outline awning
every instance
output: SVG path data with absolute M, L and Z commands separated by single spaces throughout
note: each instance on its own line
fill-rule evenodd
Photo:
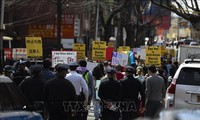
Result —
M 7 36 L 3 36 L 3 40 L 12 41 L 14 39 L 11 37 Z

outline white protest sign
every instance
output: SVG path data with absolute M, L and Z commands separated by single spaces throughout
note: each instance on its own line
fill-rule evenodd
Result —
M 92 62 L 87 62 L 87 66 L 86 67 L 89 71 L 93 71 L 94 67 L 95 67 L 99 64 L 98 63 Z
M 111 65 L 112 64 L 113 65 L 120 64 L 122 66 L 126 66 L 128 63 L 128 54 L 121 53 L 115 52 L 113 52 L 112 61 Z
M 146 58 L 146 49 L 141 49 L 140 53 L 137 55 L 140 55 L 140 59 L 145 60 Z
M 13 48 L 12 51 L 12 57 L 14 60 L 18 60 L 22 58 L 27 59 L 27 52 L 26 48 Z
M 133 48 L 132 52 L 133 51 L 136 55 L 137 54 L 140 52 L 141 48 Z
M 59 63 L 63 63 L 67 64 L 71 62 L 76 62 L 77 60 L 77 55 L 76 51 L 52 51 L 52 67 L 56 67 L 54 66 L 57 65 Z

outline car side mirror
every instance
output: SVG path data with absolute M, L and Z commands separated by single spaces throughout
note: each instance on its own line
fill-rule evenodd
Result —
M 168 82 L 171 83 L 173 78 L 174 77 L 170 76 L 168 78 Z

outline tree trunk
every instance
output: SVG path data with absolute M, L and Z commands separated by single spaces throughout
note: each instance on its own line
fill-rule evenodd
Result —
M 145 32 L 143 26 L 139 26 L 138 24 L 137 29 L 136 36 L 136 40 L 135 47 L 140 47 L 141 45 L 145 45 Z
M 104 29 L 104 42 L 105 40 L 107 44 L 108 43 L 112 33 L 112 28 L 111 24 L 107 24 L 105 28 Z
M 130 24 L 126 26 L 125 25 L 126 34 L 127 32 L 126 44 L 124 45 L 129 46 L 131 47 L 129 48 L 133 48 L 133 47 L 135 43 L 133 42 L 134 38 L 133 28 L 131 24 Z

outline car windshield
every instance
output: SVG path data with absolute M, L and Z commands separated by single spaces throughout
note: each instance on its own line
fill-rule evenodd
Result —
M 24 97 L 17 87 L 14 83 L 0 83 L 0 109 L 1 111 L 14 110 L 22 110 L 25 105 L 26 107 L 26 101 Z
M 177 84 L 192 85 L 198 85 L 199 87 L 200 83 L 200 68 L 194 68 L 184 67 L 186 68 L 182 68 L 179 75 L 177 80 Z

